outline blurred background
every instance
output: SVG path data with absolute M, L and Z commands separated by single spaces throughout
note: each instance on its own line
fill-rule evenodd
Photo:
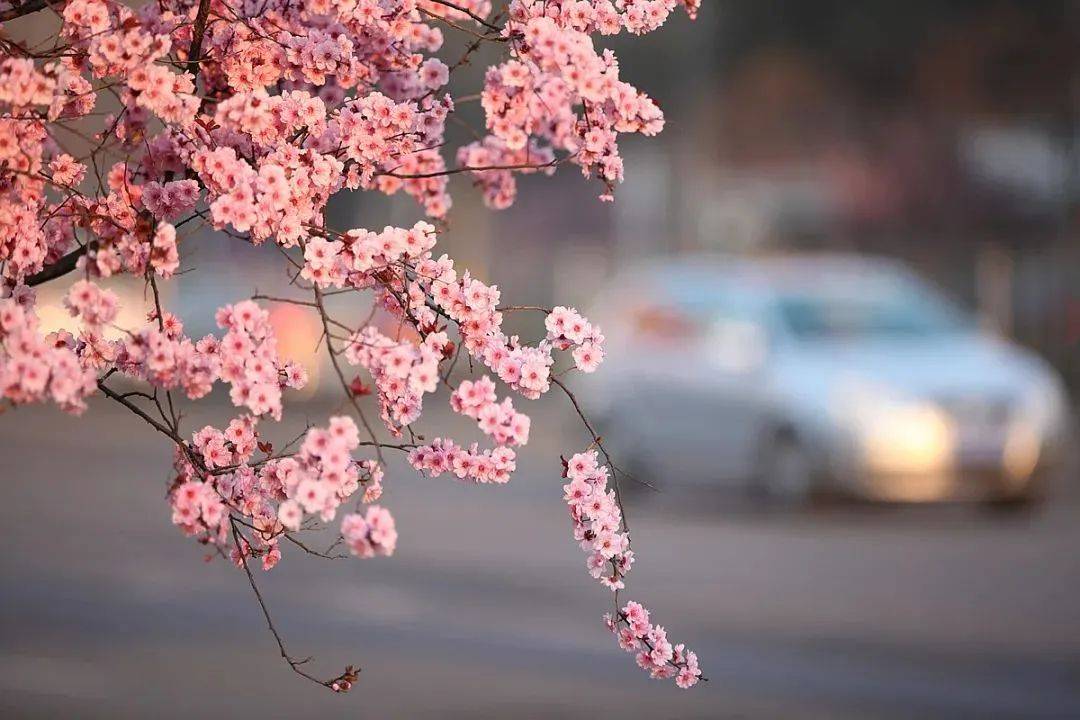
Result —
M 98 401 L 82 421 L 42 408 L 21 408 L 0 419 L 0 518 L 7 531 L 0 567 L 0 709 L 9 717 L 182 717 L 197 713 L 243 717 L 331 717 L 346 713 L 415 717 L 1080 718 L 1080 512 L 1074 420 L 1080 365 L 1080 3 L 989 0 L 715 0 L 694 24 L 677 16 L 660 33 L 612 42 L 625 77 L 658 99 L 669 120 L 662 136 L 624 142 L 628 178 L 611 205 L 596 200 L 602 189 L 565 168 L 554 178 L 523 178 L 516 206 L 497 215 L 484 209 L 465 178 L 454 177 L 455 205 L 441 247 L 519 304 L 574 304 L 604 328 L 610 356 L 597 375 L 570 381 L 637 482 L 624 482 L 638 559 L 627 596 L 649 605 L 673 636 L 699 651 L 709 682 L 688 693 L 646 679 L 599 623 L 610 599 L 587 575 L 562 504 L 559 458 L 589 443 L 561 398 L 516 404 L 534 416 L 534 433 L 509 486 L 480 488 L 420 477 L 398 462 L 388 471 L 386 498 L 402 536 L 393 560 L 325 562 L 288 555 L 262 584 L 289 647 L 329 675 L 351 661 L 364 669 L 353 695 L 331 698 L 292 675 L 280 660 L 242 576 L 175 532 L 165 503 L 169 450 L 132 416 Z M 286 282 L 276 254 L 207 234 L 185 238 L 185 268 L 165 297 L 196 336 L 210 331 L 213 308 L 254 292 L 282 293 Z M 273 310 L 287 353 L 313 366 L 314 386 L 270 433 L 281 442 L 341 407 L 317 354 L 318 322 L 295 306 Z M 404 199 L 337 197 L 331 214 L 336 227 L 412 224 L 418 211 Z M 422 429 L 472 437 L 439 396 L 430 400 Z M 231 416 L 227 399 L 216 394 L 188 416 L 191 429 Z M 510 328 L 535 338 L 536 318 L 513 316 Z M 466 93 L 478 84 L 482 57 L 457 88 Z M 146 300 L 141 286 L 120 287 L 133 307 Z M 43 301 L 57 303 L 63 284 L 42 289 Z M 365 309 L 340 305 L 342 318 Z

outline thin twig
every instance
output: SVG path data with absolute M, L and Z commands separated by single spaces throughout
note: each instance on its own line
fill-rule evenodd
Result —
M 481 16 L 464 7 L 445 0 L 428 0 L 431 2 L 460 12 L 466 15 L 478 23 L 492 30 L 501 32 L 502 28 L 487 21 Z
M 331 689 L 340 678 L 322 680 L 304 671 L 301 666 L 309 662 L 312 658 L 297 659 L 289 654 L 283 639 L 276 627 L 269 610 L 248 563 L 248 558 L 242 549 L 241 535 L 238 529 L 234 518 L 230 517 L 230 522 L 232 533 L 237 550 L 240 556 L 239 564 L 243 569 L 269 628 L 278 646 L 281 656 L 294 672 L 312 682 Z M 351 668 L 347 668 L 346 674 L 351 673 Z
M 377 457 L 381 464 L 386 465 L 382 452 L 382 445 L 378 440 L 373 429 L 349 385 L 333 347 L 329 326 L 330 322 L 325 307 L 321 291 L 317 286 L 313 291 L 326 338 L 326 345 L 332 366 L 349 401 L 375 446 Z
M 550 380 L 564 392 L 569 399 L 582 422 L 592 438 L 594 443 L 601 452 L 612 472 L 612 477 L 614 481 L 616 500 L 622 512 L 624 530 L 629 531 L 629 525 L 625 509 L 622 500 L 618 475 L 622 474 L 656 491 L 656 487 L 642 480 L 633 477 L 623 471 L 615 465 L 603 444 L 601 436 L 598 435 L 582 409 L 576 397 L 563 382 L 553 375 Z

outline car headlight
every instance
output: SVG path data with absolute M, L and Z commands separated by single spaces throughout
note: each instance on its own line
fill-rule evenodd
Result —
M 899 398 L 885 389 L 861 386 L 848 389 L 834 407 L 836 413 L 855 438 L 865 467 L 871 471 L 885 473 L 925 473 L 946 470 L 954 463 L 957 442 L 955 427 L 951 417 L 940 408 L 929 402 Z

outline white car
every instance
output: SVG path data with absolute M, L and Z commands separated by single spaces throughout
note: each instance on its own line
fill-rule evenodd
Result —
M 607 333 L 608 360 L 583 388 L 589 408 L 601 418 L 609 449 L 651 483 L 670 489 L 696 482 L 734 484 L 791 501 L 834 493 L 882 501 L 915 502 L 961 499 L 1019 503 L 1038 497 L 1041 476 L 1058 463 L 1069 425 L 1068 402 L 1060 376 L 1034 353 L 977 328 L 975 322 L 899 262 L 858 256 L 813 255 L 765 259 L 685 258 L 647 263 L 615 276 L 589 314 Z

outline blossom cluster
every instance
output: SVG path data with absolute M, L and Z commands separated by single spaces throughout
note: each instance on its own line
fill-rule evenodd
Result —
M 515 410 L 511 398 L 507 397 L 501 402 L 497 402 L 495 382 L 485 375 L 474 381 L 464 380 L 452 394 L 450 400 L 453 410 L 476 420 L 481 431 L 500 446 L 515 445 L 523 445 L 527 443 L 531 422 L 528 416 Z
M 100 350 L 102 359 L 127 374 L 166 389 L 181 387 L 189 398 L 197 399 L 209 393 L 217 380 L 230 384 L 230 398 L 235 406 L 246 408 L 256 416 L 267 415 L 278 421 L 281 417 L 283 388 L 302 388 L 307 382 L 306 370 L 297 363 L 279 358 L 276 339 L 269 322 L 269 313 L 250 300 L 219 308 L 216 318 L 219 327 L 227 331 L 220 339 L 209 334 L 196 342 L 183 334 L 183 325 L 175 316 L 165 315 L 158 326 L 151 324 Z
M 586 373 L 594 372 L 598 368 L 604 357 L 602 345 L 604 337 L 600 330 L 584 318 L 574 309 L 559 306 L 552 309 L 545 321 L 549 339 L 557 349 L 564 350 L 573 347 L 572 355 L 577 368 Z
M 472 356 L 480 360 L 510 387 L 529 399 L 536 399 L 550 388 L 550 369 L 554 362 L 551 342 L 543 341 L 536 346 L 525 345 L 516 337 L 508 337 L 501 329 L 503 315 L 497 307 L 501 294 L 496 286 L 490 286 L 475 278 L 467 271 L 458 276 L 451 260 L 444 255 L 437 260 L 427 258 L 417 264 L 418 290 L 422 291 L 424 303 L 429 298 L 439 311 L 457 324 L 464 344 Z
M 354 494 L 365 479 L 367 486 L 379 488 L 371 494 L 375 497 L 381 492 L 381 470 L 376 463 L 369 461 L 362 463 L 353 459 L 351 454 L 359 445 L 359 434 L 355 423 L 347 416 L 331 417 L 328 428 L 313 428 L 308 431 L 299 452 L 291 457 L 271 461 L 263 471 L 263 476 L 277 495 L 287 498 L 278 507 L 277 516 L 282 525 L 290 530 L 299 530 L 305 515 L 316 515 L 325 523 L 334 518 L 340 505 Z
M 13 111 L 0 133 L 0 172 L 19 171 L 0 196 L 0 230 L 34 226 L 21 214 L 41 215 L 46 221 L 28 233 L 0 232 L 3 275 L 16 280 L 34 272 L 72 246 L 74 228 L 87 226 L 99 238 L 90 251 L 91 265 L 104 276 L 120 271 L 143 272 L 149 249 L 161 257 L 151 263 L 165 276 L 176 270 L 170 232 L 141 221 L 143 211 L 162 221 L 193 210 L 203 189 L 214 226 L 289 245 L 311 236 L 330 195 L 345 187 L 410 193 L 432 217 L 444 217 L 451 204 L 441 147 L 454 100 L 443 93 L 452 69 L 434 54 L 444 45 L 439 18 L 473 22 L 491 13 L 489 1 L 454 4 L 393 0 L 379 4 L 319 2 L 312 7 L 274 0 L 252 6 L 221 2 L 210 9 L 211 21 L 198 31 L 202 56 L 186 67 L 176 61 L 192 50 L 194 3 L 175 1 L 132 8 L 107 0 L 70 0 L 63 5 L 61 36 L 70 51 L 40 63 L 32 57 L 8 57 L 0 61 L 0 105 Z M 457 157 L 493 206 L 504 207 L 513 200 L 513 173 L 555 170 L 556 150 L 609 185 L 623 177 L 616 134 L 659 131 L 663 117 L 648 98 L 620 79 L 614 54 L 594 48 L 591 34 L 640 33 L 657 29 L 680 3 L 693 16 L 699 4 L 691 0 L 513 1 L 500 34 L 511 57 L 487 72 L 482 95 L 489 135 L 462 148 Z M 133 157 L 107 171 L 110 193 L 91 200 L 78 194 L 52 199 L 43 190 L 72 191 L 86 170 L 47 140 L 47 121 L 87 115 L 96 105 L 95 78 L 114 90 L 122 110 L 106 117 L 101 139 L 113 138 Z M 152 113 L 165 125 L 159 132 L 148 122 Z M 203 82 L 207 103 L 196 94 L 196 80 Z M 46 166 L 54 171 L 43 181 L 36 173 Z
M 52 105 L 58 90 L 46 73 L 35 70 L 30 60 L 0 59 L 0 278 L 5 278 L 10 288 L 27 276 L 42 270 L 47 262 L 54 261 L 67 251 L 73 236 L 70 219 L 46 197 L 46 181 L 42 176 L 49 160 L 46 153 L 49 140 L 45 122 L 34 117 L 42 105 Z M 53 109 L 48 109 L 48 117 L 57 116 Z
M 231 384 L 230 397 L 236 406 L 245 406 L 255 415 L 267 414 L 280 421 L 282 409 L 282 388 L 300 389 L 307 383 L 307 374 L 303 367 L 294 362 L 281 359 L 278 354 L 276 337 L 270 324 L 268 312 L 252 301 L 243 301 L 219 309 L 216 315 L 217 325 L 226 331 L 217 347 L 220 364 L 219 378 Z
M 39 72 L 31 59 L 6 58 L 0 65 L 0 101 L 19 108 L 37 105 L 50 105 L 55 93 L 55 81 L 43 72 Z
M 463 157 L 520 152 L 539 140 L 538 147 L 564 151 L 568 160 L 580 166 L 584 175 L 596 175 L 607 187 L 602 199 L 611 199 L 611 189 L 623 179 L 623 162 L 617 145 L 617 133 L 657 134 L 664 126 L 663 114 L 650 98 L 619 78 L 619 65 L 612 51 L 597 51 L 590 36 L 594 33 L 610 35 L 625 29 L 637 35 L 658 28 L 680 3 L 676 0 L 599 0 L 595 2 L 534 0 L 512 0 L 504 33 L 510 42 L 511 59 L 488 69 L 482 99 L 489 136 L 465 148 Z M 515 190 L 511 177 L 504 174 L 494 182 L 483 180 L 486 202 L 499 209 L 512 202 Z M 693 17 L 700 0 L 681 3 Z M 553 162 L 546 158 L 535 166 Z
M 301 276 L 322 288 L 332 286 L 341 287 L 347 283 L 355 287 L 364 287 L 375 283 L 373 274 L 424 256 L 436 245 L 435 227 L 421 220 L 408 229 L 388 226 L 378 233 L 362 229 L 350 230 L 334 241 L 322 238 L 311 238 L 304 247 L 304 265 Z
M 245 415 L 233 419 L 223 431 L 209 425 L 193 434 L 191 444 L 177 454 L 178 481 L 170 494 L 174 522 L 188 535 L 201 535 L 207 542 L 227 546 L 230 515 L 254 531 L 241 551 L 241 557 L 262 556 L 265 569 L 270 569 L 281 557 L 279 541 L 282 534 L 301 530 L 308 518 L 330 523 L 340 507 L 362 489 L 359 502 L 372 503 L 381 497 L 383 470 L 376 460 L 356 460 L 351 455 L 360 445 L 358 428 L 349 416 L 331 417 L 328 426 L 309 428 L 297 453 L 253 463 L 254 454 L 261 447 L 257 430 L 257 417 Z M 350 512 L 342 518 L 342 537 L 356 555 L 392 554 L 397 538 L 390 512 L 373 504 L 365 516 Z
M 63 303 L 73 317 L 79 317 L 87 328 L 98 330 L 115 319 L 119 311 L 119 300 L 116 294 L 110 290 L 100 288 L 97 284 L 84 280 L 79 280 L 72 285 L 64 299 Z
M 202 537 L 208 542 L 224 547 L 228 545 L 231 512 L 235 510 L 251 519 L 263 532 L 259 537 L 268 548 L 275 549 L 274 527 L 266 522 L 268 518 L 262 498 L 254 488 L 254 476 L 247 464 L 257 448 L 257 421 L 252 416 L 246 415 L 231 420 L 225 432 L 208 425 L 193 434 L 191 443 L 177 449 L 174 461 L 178 476 L 170 490 L 169 499 L 172 510 L 172 521 L 185 535 Z M 215 468 L 231 468 L 236 472 L 213 474 Z M 270 567 L 277 560 L 273 555 L 267 555 Z M 245 557 L 251 554 L 250 543 L 242 553 Z
M 0 301 L 0 399 L 15 403 L 39 402 L 49 399 L 68 412 L 81 413 L 86 409 L 86 397 L 96 391 L 96 372 L 83 367 L 75 350 L 75 340 L 69 333 L 55 333 L 44 335 L 40 332 L 32 293 L 25 292 Z
M 416 447 L 410 452 L 409 461 L 414 468 L 425 472 L 431 477 L 437 477 L 447 472 L 451 473 L 461 480 L 468 480 L 481 484 L 506 484 L 516 469 L 516 453 L 510 448 L 502 446 L 487 450 L 480 450 L 477 443 L 465 448 L 450 439 L 437 438 L 429 444 Z
M 282 412 L 282 391 L 286 388 L 300 389 L 307 383 L 307 373 L 300 364 L 280 358 L 267 311 L 250 300 L 222 307 L 217 312 L 217 324 L 226 331 L 220 339 L 210 334 L 195 342 L 183 334 L 183 325 L 175 315 L 165 312 L 158 319 L 156 310 L 151 313 L 149 324 L 139 330 L 129 331 L 119 340 L 105 340 L 103 327 L 114 320 L 119 310 L 117 295 L 89 281 L 81 280 L 74 283 L 65 297 L 64 304 L 83 324 L 79 336 L 68 340 L 82 369 L 112 369 L 164 389 L 182 388 L 189 399 L 197 399 L 207 395 L 218 380 L 230 384 L 230 397 L 235 406 L 246 408 L 257 416 L 266 415 L 279 420 Z
M 249 233 L 255 243 L 275 236 L 280 244 L 290 246 L 308 234 L 304 226 L 319 220 L 326 203 L 334 190 L 343 165 L 333 156 L 308 149 L 299 150 L 291 145 L 284 146 L 266 155 L 254 167 L 233 148 L 227 146 L 200 150 L 193 154 L 191 166 L 207 190 L 211 214 L 215 227 Z
M 80 72 L 73 60 L 67 57 L 36 67 L 32 59 L 8 57 L 0 61 L 0 102 L 10 105 L 15 112 L 12 116 L 24 120 L 28 118 L 23 114 L 37 107 L 44 107 L 47 119 L 54 120 L 65 117 L 84 115 L 94 109 L 95 99 L 90 84 Z
M 502 294 L 496 286 L 487 284 L 465 271 L 459 274 L 449 256 L 432 257 L 435 229 L 422 221 L 409 230 L 389 227 L 379 233 L 352 229 L 337 239 L 313 239 L 305 245 L 302 276 L 321 287 L 333 285 L 376 290 L 379 305 L 417 329 L 424 338 L 420 344 L 392 340 L 369 325 L 354 334 L 345 350 L 348 361 L 366 367 L 377 383 L 384 418 L 389 418 L 393 433 L 414 421 L 421 411 L 423 394 L 434 391 L 437 381 L 436 364 L 454 349 L 447 335 L 437 329 L 440 319 L 454 322 L 469 353 L 495 373 L 501 381 L 528 399 L 536 399 L 551 388 L 550 378 L 556 351 L 570 351 L 577 369 L 592 373 L 603 360 L 603 333 L 572 308 L 556 307 L 546 318 L 546 337 L 534 346 L 502 332 L 503 315 L 498 306 Z
M 534 139 L 530 140 L 524 147 L 510 148 L 502 139 L 492 134 L 460 148 L 457 153 L 457 159 L 460 166 L 468 168 L 492 168 L 471 172 L 474 184 L 481 192 L 485 205 L 493 209 L 502 210 L 512 206 L 517 194 L 516 174 L 527 174 L 542 173 L 548 175 L 554 174 L 556 161 L 554 149 Z
M 573 525 L 573 535 L 587 555 L 586 564 L 591 575 L 613 591 L 625 588 L 624 580 L 634 561 L 634 554 L 630 547 L 629 535 L 626 531 L 616 493 L 607 487 L 609 475 L 608 468 L 598 462 L 596 451 L 591 450 L 571 456 L 565 465 L 564 476 L 569 482 L 562 487 Z
M 208 469 L 224 468 L 231 465 L 244 463 L 251 458 L 257 447 L 256 421 L 251 415 L 244 415 L 232 420 L 223 432 L 211 426 L 207 426 L 193 435 L 192 444 L 194 449 L 201 456 L 203 465 Z
M 436 438 L 432 443 L 414 448 L 409 455 L 409 462 L 416 469 L 425 472 L 432 478 L 448 472 L 463 480 L 469 480 L 479 483 L 506 483 L 516 468 L 516 454 L 510 446 L 527 444 L 531 422 L 528 416 L 515 410 L 511 399 L 507 397 L 501 402 L 497 401 L 495 382 L 485 375 L 474 381 L 464 380 L 451 395 L 450 404 L 455 412 L 475 419 L 480 430 L 495 442 L 496 448 L 481 451 L 477 443 L 463 448 L 450 439 Z
M 207 533 L 224 536 L 228 511 L 220 497 L 211 484 L 192 480 L 188 480 L 177 485 L 170 494 L 170 502 L 172 510 L 172 522 L 188 535 Z
M 393 517 L 388 510 L 378 505 L 371 505 L 364 514 L 351 513 L 344 516 L 341 525 L 341 535 L 354 554 L 365 559 L 378 555 L 391 556 L 395 549 L 398 536 Z
M 610 613 L 604 616 L 605 623 L 611 631 L 617 635 L 620 647 L 625 651 L 635 653 L 636 663 L 654 679 L 674 679 L 677 686 L 683 689 L 689 689 L 698 683 L 701 678 L 701 671 L 696 653 L 687 649 L 684 644 L 671 645 L 664 627 L 650 623 L 649 611 L 637 602 L 630 601 L 613 617 Z
M 396 434 L 420 416 L 424 394 L 434 392 L 438 386 L 438 364 L 443 358 L 449 341 L 445 333 L 431 333 L 418 344 L 406 341 L 396 341 L 382 334 L 374 326 L 367 326 L 351 338 L 345 354 L 350 363 L 363 366 L 372 376 L 376 385 L 382 416 L 387 427 Z
M 147 182 L 142 186 L 141 201 L 144 207 L 149 210 L 154 217 L 163 220 L 174 219 L 192 210 L 199 199 L 200 193 L 198 181 L 188 179 L 173 181 L 163 183 L 155 181 Z

